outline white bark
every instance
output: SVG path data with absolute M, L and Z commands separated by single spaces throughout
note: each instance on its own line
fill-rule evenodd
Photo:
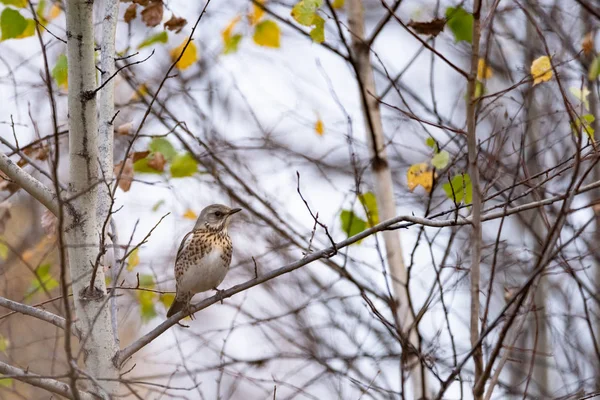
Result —
M 71 203 L 73 214 L 69 215 L 65 225 L 65 229 L 77 324 L 82 334 L 82 343 L 86 370 L 97 382 L 101 382 L 103 388 L 91 388 L 98 395 L 115 394 L 118 387 L 118 370 L 111 359 L 118 349 L 111 322 L 111 314 L 106 291 L 103 268 L 98 269 L 93 289 L 88 286 L 99 249 L 100 239 L 97 220 L 99 165 L 100 155 L 98 149 L 98 125 L 94 90 L 96 86 L 96 72 L 94 60 L 93 3 L 85 0 L 68 0 L 66 4 L 68 72 L 69 84 L 68 101 L 69 129 L 70 195 L 76 195 Z M 115 379 L 108 382 L 104 379 Z
M 365 122 L 365 127 L 373 165 L 372 171 L 375 184 L 375 190 L 380 216 L 383 221 L 396 217 L 396 206 L 394 196 L 392 175 L 387 160 L 385 145 L 385 140 L 379 104 L 375 97 L 376 91 L 373 71 L 370 60 L 370 50 L 364 42 L 365 34 L 363 5 L 361 0 L 349 0 L 348 5 L 348 22 L 351 33 L 354 62 L 357 68 L 362 91 L 361 96 L 366 100 L 362 102 Z M 397 317 L 402 327 L 412 326 L 414 319 L 413 314 L 409 307 L 407 283 L 407 274 L 403 256 L 400 238 L 398 231 L 384 231 L 383 236 L 385 245 L 387 262 L 390 273 L 393 278 L 393 291 L 398 302 Z M 424 375 L 421 363 L 416 360 L 408 360 L 413 367 L 411 371 L 411 378 L 414 392 L 414 398 L 418 399 L 425 396 L 423 389 L 426 385 L 422 379 Z M 413 329 L 408 333 L 410 343 L 417 349 L 419 348 L 417 331 Z

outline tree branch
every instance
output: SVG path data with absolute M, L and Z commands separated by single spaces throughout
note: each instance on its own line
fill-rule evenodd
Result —
M 44 378 L 39 375 L 17 368 L 5 363 L 0 362 L 0 372 L 7 377 L 21 381 L 46 390 L 52 393 L 71 399 L 75 399 L 68 384 L 51 378 Z M 94 400 L 98 398 L 86 392 L 77 390 L 78 398 L 82 400 Z
M 0 297 L 0 306 L 15 312 L 30 316 L 49 323 L 64 330 L 65 328 L 65 319 L 62 317 L 45 310 L 40 309 L 4 298 L 5 297 Z M 80 337 L 80 331 L 73 326 L 72 331 L 76 337 Z
M 45 185 L 23 170 L 4 153 L 0 153 L 0 170 L 37 200 L 50 210 L 54 215 L 58 215 L 58 204 L 52 191 L 45 186 Z

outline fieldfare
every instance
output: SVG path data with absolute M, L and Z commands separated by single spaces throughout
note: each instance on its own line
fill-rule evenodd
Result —
M 167 318 L 184 309 L 189 310 L 191 299 L 195 294 L 213 289 L 218 291 L 217 287 L 224 279 L 228 271 L 232 256 L 232 243 L 227 231 L 232 216 L 242 210 L 238 208 L 230 208 L 224 205 L 214 204 L 203 209 L 192 231 L 186 234 L 182 241 L 178 250 L 174 267 L 176 280 L 176 298 L 167 313 Z

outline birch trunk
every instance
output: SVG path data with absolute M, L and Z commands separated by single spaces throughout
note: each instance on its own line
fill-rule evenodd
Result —
M 75 306 L 76 324 L 82 333 L 82 338 L 80 344 L 83 348 L 84 360 L 86 372 L 94 378 L 94 382 L 88 389 L 103 398 L 110 398 L 115 394 L 118 387 L 118 371 L 112 360 L 118 349 L 111 321 L 111 311 L 108 303 L 103 268 L 98 269 L 94 287 L 89 287 L 91 275 L 100 247 L 100 238 L 97 219 L 99 168 L 100 160 L 96 103 L 96 72 L 94 58 L 93 3 L 85 0 L 67 0 L 66 7 L 68 73 L 69 152 L 70 172 L 69 195 L 73 199 L 69 204 L 64 233 L 67 245 L 73 297 Z
M 370 49 L 364 42 L 365 35 L 364 8 L 361 0 L 349 0 L 348 5 L 348 22 L 351 33 L 353 56 L 357 71 L 364 116 L 365 126 L 372 164 L 372 170 L 375 186 L 375 191 L 381 220 L 387 220 L 396 216 L 396 206 L 394 196 L 392 175 L 388 164 L 385 146 L 385 140 L 379 104 L 375 97 L 376 91 L 373 71 L 370 60 Z M 409 306 L 406 267 L 404 262 L 399 232 L 393 230 L 388 230 L 383 232 L 387 263 L 390 273 L 393 278 L 393 290 L 398 304 L 396 312 L 397 318 L 401 325 L 399 328 L 411 326 L 414 320 L 414 316 Z M 416 359 L 406 360 L 408 365 L 412 365 L 410 373 L 415 399 L 426 397 L 426 385 L 424 372 L 421 362 Z M 416 349 L 420 349 L 416 327 L 408 333 L 410 344 Z

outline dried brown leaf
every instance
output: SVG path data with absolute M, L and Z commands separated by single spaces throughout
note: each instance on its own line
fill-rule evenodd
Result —
M 166 162 L 165 158 L 163 154 L 159 152 L 155 152 L 152 158 L 148 161 L 147 165 L 151 168 L 163 173 Z
M 416 22 L 411 20 L 406 26 L 410 27 L 415 30 L 416 33 L 425 35 L 429 35 L 434 37 L 438 35 L 444 28 L 447 19 L 441 18 L 437 18 L 427 22 Z
M 154 27 L 158 25 L 162 21 L 163 15 L 164 10 L 162 1 L 154 1 L 144 8 L 145 9 L 141 12 L 142 20 L 146 25 L 150 27 Z
M 140 4 L 138 5 L 144 6 L 148 5 L 149 1 L 150 0 L 133 0 L 133 3 Z
M 124 164 L 123 170 L 118 183 L 119 187 L 125 192 L 129 191 L 133 180 L 134 175 L 133 162 L 129 156 L 125 161 L 125 166 Z M 116 176 L 121 169 L 123 162 L 121 162 L 114 166 L 114 172 Z
M 588 32 L 585 36 L 582 42 L 582 49 L 585 55 L 588 56 L 592 55 L 594 50 L 595 45 L 594 42 L 594 33 L 592 32 Z
M 120 135 L 125 136 L 131 134 L 131 133 L 133 129 L 133 124 L 132 122 L 128 122 L 121 125 L 117 128 L 117 133 Z
M 124 14 L 124 18 L 125 22 L 129 23 L 131 21 L 136 18 L 137 12 L 137 4 L 133 3 L 132 4 L 128 6 Z
M 139 160 L 147 157 L 150 153 L 150 151 L 144 151 L 140 152 L 134 152 L 132 158 L 133 156 L 133 162 L 135 162 Z
M 171 18 L 166 22 L 164 24 L 164 28 L 165 28 L 171 31 L 177 31 L 174 33 L 179 33 L 182 29 L 187 23 L 187 19 L 177 17 L 173 14 Z

